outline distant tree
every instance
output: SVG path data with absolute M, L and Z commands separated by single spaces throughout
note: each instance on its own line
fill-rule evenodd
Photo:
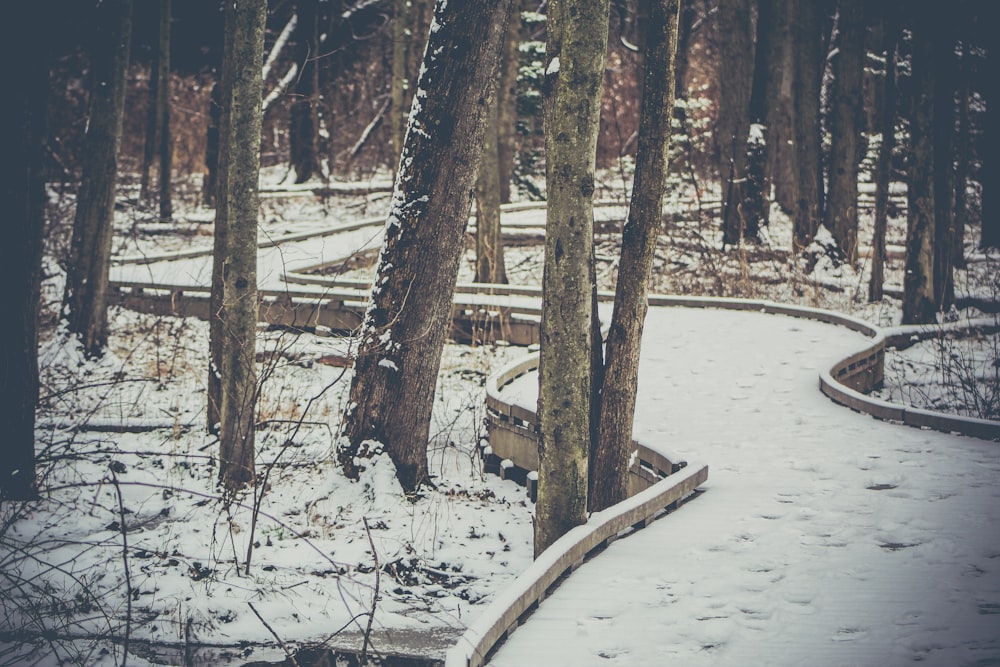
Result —
M 64 296 L 64 311 L 69 331 L 79 337 L 87 355 L 98 355 L 103 351 L 108 335 L 107 304 L 118 150 L 121 141 L 126 79 L 132 24 L 132 0 L 101 0 L 94 9 L 97 14 L 97 27 L 91 43 L 88 123 L 84 145 L 82 177 L 78 192 Z
M 290 165 L 296 175 L 296 183 L 303 183 L 320 173 L 318 145 L 319 127 L 318 107 L 319 85 L 319 0 L 296 0 L 296 21 L 294 34 L 298 72 L 295 83 L 294 98 L 290 108 L 290 126 L 289 135 Z
M 344 417 L 338 459 L 347 477 L 357 478 L 369 459 L 384 448 L 394 463 L 402 488 L 410 493 L 429 481 L 427 450 L 434 395 L 444 341 L 450 326 L 452 303 L 472 198 L 472 191 L 496 83 L 503 38 L 511 6 L 510 0 L 485 0 L 475 3 L 438 1 L 403 148 L 373 290 L 360 333 L 348 408 Z
M 499 157 L 499 120 L 498 109 L 500 96 L 499 91 L 488 111 L 488 124 L 485 133 L 480 164 L 475 189 L 475 197 L 477 214 L 476 225 L 476 282 L 487 283 L 507 283 L 502 238 L 500 205 L 501 201 L 501 173 Z
M 170 221 L 173 215 L 171 182 L 172 166 L 172 137 L 170 119 L 171 93 L 170 68 L 171 23 L 172 17 L 171 0 L 159 0 L 159 15 L 157 47 L 150 70 L 149 85 L 149 109 L 140 182 L 141 197 L 146 200 L 150 199 L 149 187 L 151 166 L 155 158 L 159 157 L 159 216 L 162 221 Z
M 981 249 L 1000 249 L 1000 218 L 995 211 L 995 196 L 991 193 L 1000 191 L 1000 183 L 997 178 L 1000 173 L 996 168 L 996 159 L 992 156 L 997 155 L 998 139 L 1000 128 L 997 122 L 997 111 L 1000 106 L 1000 92 L 998 92 L 998 81 L 1000 81 L 1000 71 L 997 67 L 998 58 L 990 52 L 985 59 L 984 92 L 986 106 L 984 121 L 984 132 L 986 148 L 981 155 L 982 163 L 980 169 L 981 191 L 981 234 L 979 245 Z
M 778 52 L 774 56 L 778 64 L 773 66 L 774 88 L 768 96 L 767 127 L 767 170 L 773 190 L 773 199 L 785 213 L 793 213 L 798 206 L 795 195 L 796 169 L 792 92 L 796 69 L 793 57 L 791 22 L 792 3 L 796 0 L 770 0 L 773 31 L 770 46 Z
M 954 235 L 952 241 L 952 263 L 954 267 L 965 268 L 967 264 L 964 254 L 965 232 L 970 220 L 968 190 L 972 171 L 971 110 L 971 101 L 972 93 L 971 84 L 969 31 L 967 27 L 955 52 L 958 58 L 956 91 L 957 101 L 956 133 L 954 149 L 955 155 L 954 214 Z
M 880 48 L 884 66 L 880 112 L 878 116 L 878 128 L 881 138 L 873 179 L 876 185 L 871 273 L 869 284 L 869 301 L 879 301 L 883 298 L 884 270 L 886 255 L 886 238 L 892 153 L 895 145 L 896 101 L 896 49 L 900 28 L 897 16 L 896 0 L 884 0 L 880 3 L 881 13 L 880 19 L 883 42 Z
M 934 300 L 937 311 L 947 311 L 954 301 L 953 248 L 955 233 L 955 133 L 956 111 L 955 99 L 958 70 L 955 57 L 956 45 L 956 11 L 939 9 L 935 12 L 932 25 L 934 32 L 934 55 L 933 132 L 934 244 Z
M 746 179 L 742 189 L 742 205 L 743 233 L 750 238 L 755 238 L 761 227 L 768 225 L 771 178 L 770 169 L 772 110 L 778 95 L 782 50 L 780 45 L 782 17 L 776 15 L 776 0 L 759 0 L 754 57 L 753 77 L 749 103 L 749 126 L 746 141 Z
M 211 312 L 210 341 L 213 372 L 218 374 L 219 395 L 215 399 L 220 421 L 220 479 L 226 489 L 235 490 L 254 480 L 254 436 L 257 395 L 257 378 L 255 357 L 258 314 L 257 274 L 257 229 L 259 210 L 258 184 L 260 160 L 263 50 L 267 4 L 266 0 L 245 0 L 238 3 L 225 3 L 225 39 L 222 80 L 222 120 L 220 134 L 219 185 L 217 200 L 215 252 L 213 266 L 213 302 L 219 310 Z
M 834 80 L 832 85 L 829 120 L 831 143 L 829 159 L 829 187 L 825 210 L 824 224 L 831 233 L 848 263 L 855 265 L 858 257 L 858 169 L 862 131 L 864 127 L 864 111 L 862 93 L 862 75 L 865 62 L 865 5 L 863 0 L 838 0 L 836 55 L 833 59 Z
M 521 21 L 520 0 L 514 0 L 514 6 L 512 10 L 500 66 L 500 78 L 496 96 L 497 116 L 497 154 L 499 174 L 500 202 L 507 203 L 511 201 L 511 192 L 517 148 L 517 102 L 518 88 L 517 83 L 520 65 Z
M 202 190 L 202 202 L 207 206 L 214 208 L 218 186 L 219 130 L 222 115 L 221 104 L 221 94 L 222 90 L 220 80 L 212 85 L 207 113 L 205 152 L 205 172 Z
M 416 81 L 433 9 L 433 0 L 393 0 L 391 95 L 391 115 L 390 130 L 394 159 L 401 154 L 413 92 L 413 88 Z
M 11 115 L 0 126 L 0 151 L 7 165 L 6 177 L 0 183 L 0 196 L 5 212 L 4 242 L 0 246 L 0 268 L 4 289 L 0 301 L 11 322 L 0 350 L 0 399 L 4 404 L 5 422 L 4 456 L 0 458 L 0 500 L 30 500 L 36 496 L 35 453 L 35 416 L 39 392 L 38 365 L 38 325 L 45 204 L 45 148 L 47 140 L 48 56 L 47 22 L 51 20 L 52 2 L 44 0 L 25 5 L 20 11 L 23 21 L 5 21 L 0 29 L 0 70 L 9 89 L 6 105 Z
M 801 250 L 812 241 L 823 218 L 823 171 L 820 135 L 820 95 L 825 55 L 822 36 L 822 15 L 827 2 L 816 0 L 790 0 L 790 57 L 792 62 L 791 91 L 793 132 L 790 138 L 794 147 L 793 188 L 793 251 Z
M 538 411 L 539 423 L 539 480 L 536 506 L 534 547 L 536 556 L 571 528 L 586 521 L 589 453 L 593 431 L 591 408 L 599 360 L 600 340 L 594 333 L 593 203 L 595 163 L 610 4 L 605 0 L 554 0 L 548 4 L 544 115 L 545 133 L 547 211 L 542 308 Z
M 935 98 L 938 70 L 935 45 L 936 31 L 934 12 L 924 7 L 913 10 L 911 71 L 913 98 L 909 127 L 910 133 L 910 148 L 907 196 L 907 231 L 902 322 L 905 324 L 934 323 L 937 311 L 935 300 L 935 235 L 936 193 L 934 177 L 935 161 Z
M 599 436 L 590 461 L 590 511 L 599 511 L 627 498 L 630 461 L 634 449 L 632 439 L 641 338 L 647 307 L 648 285 L 662 219 L 663 196 L 665 189 L 674 92 L 674 63 L 677 35 L 679 0 L 653 0 L 646 25 L 644 71 L 635 174 L 628 217 L 624 225 L 613 315 L 605 346 L 605 363 L 598 414 Z
M 746 177 L 746 145 L 749 123 L 749 103 L 753 76 L 754 50 L 750 6 L 750 0 L 720 0 L 718 7 L 719 58 L 718 73 L 719 102 L 717 128 L 719 152 L 719 170 L 722 192 L 723 245 L 735 245 L 746 235 L 755 238 L 757 230 L 747 230 L 742 210 L 743 188 Z

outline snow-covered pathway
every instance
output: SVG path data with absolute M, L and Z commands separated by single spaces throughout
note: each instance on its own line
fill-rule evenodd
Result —
M 995 443 L 885 423 L 835 405 L 817 391 L 817 373 L 859 346 L 860 334 L 817 322 L 745 312 L 654 307 L 646 323 L 637 415 L 637 437 L 711 465 L 707 492 L 666 519 L 616 544 L 575 572 L 500 649 L 490 664 L 500 667 L 528 665 L 881 665 L 1000 665 L 1000 446 Z

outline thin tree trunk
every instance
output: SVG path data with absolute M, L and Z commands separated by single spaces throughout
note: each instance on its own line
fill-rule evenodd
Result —
M 173 217 L 172 186 L 172 157 L 171 92 L 170 47 L 172 13 L 171 0 L 160 0 L 160 30 L 158 43 L 157 74 L 158 83 L 156 103 L 159 120 L 159 140 L 158 144 L 159 166 L 159 216 L 161 221 L 170 221 Z
M 719 168 L 723 197 L 722 221 L 724 245 L 736 245 L 748 233 L 742 211 L 743 192 L 746 176 L 746 142 L 749 124 L 749 104 L 753 73 L 753 58 L 754 48 L 751 27 L 749 0 L 719 0 L 718 21 L 720 38 L 718 127 L 720 158 Z
M 957 268 L 965 268 L 967 264 L 964 254 L 965 234 L 969 219 L 969 205 L 967 192 L 972 165 L 972 146 L 970 138 L 970 100 L 971 92 L 968 31 L 966 31 L 959 47 L 959 54 L 957 95 L 958 101 L 955 146 L 954 235 L 952 242 L 952 265 Z
M 91 56 L 91 82 L 87 133 L 84 142 L 83 173 L 77 199 L 64 299 L 68 330 L 79 337 L 88 355 L 100 355 L 107 341 L 107 304 L 118 150 L 121 139 L 125 97 L 125 88 L 132 22 L 132 0 L 104 0 L 97 8 L 98 18 Z
M 933 155 L 934 162 L 933 173 L 935 210 L 934 215 L 934 298 L 937 311 L 947 311 L 954 302 L 954 288 L 952 256 L 955 231 L 954 201 L 955 85 L 958 72 L 955 61 L 955 33 L 954 18 L 949 10 L 938 10 L 934 24 L 935 75 L 934 104 Z
M 834 66 L 835 75 L 831 96 L 830 125 L 831 144 L 829 160 L 829 189 L 825 212 L 825 225 L 832 234 L 847 262 L 852 265 L 856 264 L 858 256 L 858 164 L 861 133 L 864 126 L 862 91 L 862 76 L 865 57 L 865 12 L 862 0 L 840 0 L 838 15 L 838 43 Z
M 937 310 L 934 298 L 935 218 L 936 209 L 934 179 L 934 144 L 935 112 L 934 96 L 937 88 L 933 20 L 927 11 L 916 11 L 916 19 L 912 31 L 912 55 L 913 107 L 910 120 L 910 163 L 907 202 L 908 216 L 902 323 L 907 324 L 934 323 Z
M 880 301 L 883 296 L 889 192 L 891 181 L 891 158 L 895 143 L 896 99 L 896 48 L 900 27 L 897 21 L 894 2 L 885 2 L 887 7 L 882 18 L 883 26 L 883 40 L 882 50 L 885 67 L 882 85 L 882 104 L 879 120 L 881 141 L 873 178 L 876 184 L 871 276 L 869 284 L 869 301 Z
M 1000 216 L 996 215 L 993 192 L 1000 192 L 999 172 L 996 168 L 994 156 L 1000 148 L 998 137 L 997 111 L 1000 106 L 1000 94 L 998 94 L 998 81 L 1000 81 L 1000 71 L 997 67 L 998 58 L 993 54 L 988 54 L 984 61 L 986 71 L 984 77 L 984 95 L 986 106 L 984 117 L 984 143 L 987 148 L 981 155 L 982 163 L 980 169 L 981 193 L 981 234 L 979 244 L 980 249 L 1000 249 Z
M 450 327 L 452 302 L 472 199 L 472 191 L 487 123 L 487 113 L 495 91 L 502 43 L 511 5 L 510 0 L 486 0 L 477 4 L 440 1 L 437 6 L 400 161 L 376 279 L 362 328 L 337 459 L 348 477 L 357 478 L 383 448 L 390 456 L 403 489 L 410 493 L 429 481 L 427 450 L 433 401 L 443 344 Z
M 793 76 L 791 98 L 793 102 L 792 117 L 793 126 L 794 168 L 793 252 L 798 252 L 812 241 L 822 220 L 823 202 L 822 157 L 820 138 L 820 95 L 824 57 L 821 35 L 821 4 L 813 0 L 791 0 L 791 20 Z
M 520 4 L 522 0 L 515 0 L 508 28 L 501 64 L 499 86 L 497 92 L 497 148 L 499 168 L 500 202 L 507 203 L 511 201 L 511 192 L 517 149 L 517 79 L 519 75 L 521 32 Z
M 653 0 L 646 29 L 645 66 L 634 182 L 628 218 L 624 226 L 613 316 L 606 343 L 606 358 L 600 398 L 598 441 L 591 460 L 590 510 L 599 511 L 627 498 L 630 463 L 633 451 L 632 430 L 635 407 L 641 339 L 647 307 L 648 284 L 662 218 L 663 197 L 665 188 L 674 92 L 674 63 L 677 34 L 679 0 Z
M 221 385 L 220 420 L 220 481 L 230 490 L 245 486 L 254 480 L 254 438 L 257 385 L 255 350 L 258 305 L 257 286 L 257 227 L 259 211 L 258 183 L 260 159 L 263 46 L 267 0 L 246 0 L 226 6 L 226 43 L 223 68 L 224 95 L 220 169 L 220 186 L 217 205 L 216 232 L 223 228 L 224 239 L 213 264 L 221 266 L 221 321 L 216 328 L 220 335 L 218 364 Z M 218 210 L 223 211 L 223 220 L 219 219 Z
M 488 112 L 488 123 L 483 144 L 482 153 L 475 189 L 475 196 L 477 212 L 476 231 L 476 282 L 506 284 L 507 280 L 505 268 L 501 224 L 500 203 L 501 199 L 500 184 L 501 180 L 498 147 L 498 99 L 495 99 Z
M 289 137 L 291 166 L 296 175 L 295 183 L 304 183 L 320 172 L 318 153 L 318 96 L 319 92 L 318 71 L 319 45 L 318 0 L 296 0 L 297 21 L 295 26 L 296 58 L 299 65 L 295 88 L 295 101 L 291 104 Z
M 0 262 L 3 287 L 2 310 L 13 320 L 0 351 L 0 395 L 6 416 L 4 455 L 0 461 L 0 500 L 30 500 L 36 498 L 35 451 L 35 415 L 39 392 L 38 365 L 38 326 L 45 205 L 45 147 L 47 139 L 48 58 L 46 21 L 50 19 L 51 1 L 27 4 L 22 10 L 25 22 L 5 21 L 1 38 L 3 78 L 10 91 L 7 103 L 15 115 L 0 126 L 0 151 L 8 165 L 7 176 L 0 185 L 0 199 L 7 214 L 4 241 L 0 246 Z
M 594 347 L 600 347 L 593 334 L 593 197 L 597 138 L 610 5 L 606 0 L 553 0 L 548 6 L 544 117 L 547 197 L 547 228 L 545 246 L 538 409 L 539 423 L 539 480 L 535 522 L 535 556 L 573 527 L 586 521 L 589 452 L 593 435 L 591 413 L 594 373 Z

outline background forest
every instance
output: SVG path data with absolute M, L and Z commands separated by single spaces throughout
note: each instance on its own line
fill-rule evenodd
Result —
M 222 277 L 220 257 L 257 256 L 257 239 L 377 215 L 399 224 L 401 184 L 430 179 L 432 157 L 416 169 L 408 132 L 428 116 L 460 138 L 452 153 L 432 153 L 468 192 L 477 228 L 456 234 L 462 281 L 533 286 L 543 284 L 543 234 L 500 240 L 500 204 L 542 201 L 554 190 L 546 169 L 555 159 L 543 128 L 559 65 L 551 53 L 552 3 L 514 0 L 506 31 L 495 30 L 506 3 L 456 10 L 499 54 L 494 60 L 473 49 L 465 70 L 443 76 L 470 85 L 464 94 L 426 96 L 431 18 L 445 8 L 427 0 L 256 0 L 240 24 L 220 3 L 189 0 L 105 0 L 99 3 L 50 0 L 33 5 L 23 31 L 6 24 L 5 66 L 22 120 L 5 130 L 3 147 L 20 174 L 3 187 L 14 215 L 2 261 L 10 312 L 22 326 L 2 365 L 5 408 L 11 411 L 10 455 L 0 470 L 3 508 L 3 564 L 21 568 L 41 542 L 18 543 L 19 522 L 38 519 L 26 502 L 57 488 L 49 512 L 76 505 L 97 477 L 107 525 L 129 538 L 119 477 L 137 464 L 99 448 L 92 457 L 74 435 L 108 418 L 110 400 L 128 403 L 125 367 L 140 363 L 159 388 L 198 399 L 208 377 L 208 395 L 192 417 L 175 399 L 167 428 L 198 496 L 178 504 L 192 516 L 202 500 L 218 504 L 211 563 L 189 559 L 178 566 L 191 581 L 222 582 L 223 560 L 250 573 L 256 526 L 272 473 L 287 480 L 330 456 L 331 427 L 354 443 L 334 454 L 347 477 L 386 486 L 385 469 L 356 462 L 380 454 L 357 444 L 381 439 L 357 426 L 358 396 L 377 395 L 391 413 L 413 401 L 362 383 L 365 339 L 336 350 L 306 333 L 257 329 L 257 308 L 242 313 L 234 300 L 213 301 L 209 313 L 227 312 L 225 335 L 187 318 L 147 318 L 120 307 L 107 284 L 109 267 L 122 256 L 188 249 L 209 237 L 217 252 L 212 299 L 256 283 L 256 272 Z M 670 66 L 653 64 L 648 32 L 658 26 L 658 0 L 615 0 L 610 2 L 596 138 L 594 189 L 585 198 L 619 206 L 593 229 L 590 275 L 601 290 L 611 290 L 630 265 L 622 223 L 639 174 L 644 77 L 670 79 L 668 167 L 650 262 L 649 292 L 772 299 L 850 312 L 883 326 L 973 321 L 969 357 L 943 332 L 929 370 L 902 359 L 882 397 L 991 420 L 1000 417 L 1000 364 L 997 360 L 1000 222 L 992 213 L 994 73 L 983 0 L 959 0 L 948 5 L 900 0 L 681 0 Z M 424 448 L 419 466 L 390 448 L 402 493 L 413 495 L 427 476 L 427 446 L 452 453 L 456 441 L 479 441 L 482 419 L 474 407 L 491 366 L 509 355 L 505 346 L 447 346 L 443 363 L 450 397 L 470 377 L 476 387 L 415 434 Z M 83 579 L 4 595 L 0 603 L 35 624 L 29 642 L 57 628 L 72 637 L 80 615 L 100 610 L 97 634 L 116 634 L 123 611 L 102 606 L 99 583 Z M 438 566 L 402 555 L 391 564 L 394 579 L 414 584 L 396 602 L 434 608 L 437 583 L 472 604 L 493 591 L 451 584 L 459 575 L 440 572 L 463 558 L 452 552 Z M 361 545 L 372 533 L 343 496 L 321 497 L 315 505 L 342 517 L 314 533 L 325 539 L 353 522 Z M 512 502 L 479 482 L 442 491 L 471 505 Z M 376 270 L 372 252 L 336 269 L 340 278 L 370 285 Z M 345 572 L 388 572 L 372 551 L 345 557 Z M 175 631 L 204 640 L 228 612 Z M 238 535 L 233 501 L 252 506 L 249 535 Z M 413 392 L 433 403 L 438 368 Z M 213 458 L 219 442 L 219 475 L 188 469 Z M 312 444 L 278 465 L 287 444 L 313 438 Z M 490 555 L 511 550 L 503 534 L 482 546 Z M 229 531 L 233 555 L 216 550 L 215 531 Z M 29 636 L 4 625 L 2 640 L 17 643 Z M 460 121 L 492 96 L 493 103 L 465 127 Z M 326 390 L 354 372 L 351 392 Z M 507 575 L 523 565 L 520 552 L 503 565 Z M 86 216 L 107 216 L 107 226 L 86 227 Z M 123 577 L 134 600 L 126 544 Z M 472 42 L 458 30 L 435 38 Z M 237 154 L 259 138 L 259 155 Z M 124 643 L 135 620 L 128 601 Z M 431 197 L 462 209 L 464 198 Z M 163 488 L 163 516 L 176 511 Z M 225 338 L 237 340 L 227 353 L 214 345 Z M 531 517 L 514 519 L 520 539 Z M 154 609 L 149 618 L 170 616 L 176 610 Z M 283 529 L 270 524 L 267 547 Z M 396 362 L 371 356 L 372 368 Z M 60 607 L 66 589 L 80 596 Z M 176 556 L 141 548 L 167 562 Z M 464 169 L 470 152 L 479 169 Z M 312 358 L 334 362 L 313 369 Z

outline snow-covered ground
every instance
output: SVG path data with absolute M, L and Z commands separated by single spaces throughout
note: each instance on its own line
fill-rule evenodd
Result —
M 817 373 L 859 346 L 860 335 L 842 328 L 809 321 L 754 313 L 685 309 L 651 309 L 644 336 L 636 426 L 637 437 L 710 464 L 706 492 L 666 518 L 608 548 L 569 577 L 510 638 L 490 663 L 498 667 L 521 665 L 910 665 L 981 665 L 1000 664 L 1000 448 L 996 443 L 884 423 L 835 405 L 817 391 Z
M 350 340 L 262 329 L 259 347 L 263 383 L 258 440 L 259 490 L 225 498 L 216 487 L 215 441 L 203 431 L 208 327 L 195 320 L 156 317 L 113 309 L 109 350 L 103 359 L 88 361 L 50 325 L 42 334 L 42 395 L 38 439 L 43 501 L 0 508 L 0 664 L 121 665 L 123 640 L 129 639 L 128 664 L 184 664 L 190 653 L 204 664 L 238 664 L 253 659 L 277 660 L 302 644 L 359 647 L 372 618 L 372 653 L 391 647 L 440 657 L 474 614 L 531 562 L 531 507 L 522 488 L 483 473 L 474 452 L 484 432 L 483 384 L 487 375 L 524 351 L 504 346 L 447 346 L 430 443 L 437 488 L 413 502 L 406 501 L 381 461 L 360 484 L 346 481 L 332 463 L 333 445 L 349 380 Z M 998 636 L 997 445 L 885 424 L 835 406 L 817 392 L 816 375 L 859 336 L 836 327 L 763 315 L 656 309 L 646 329 L 654 376 L 643 375 L 638 427 L 645 436 L 667 439 L 669 449 L 711 465 L 708 492 L 665 520 L 612 548 L 657 568 L 631 607 L 582 571 L 567 583 L 599 591 L 606 606 L 547 639 L 583 664 L 606 664 L 611 650 L 630 664 L 659 664 L 663 646 L 680 652 L 679 664 L 736 662 L 832 664 L 807 658 L 818 645 L 836 647 L 850 664 L 850 647 L 889 657 L 961 655 L 944 640 Z M 657 259 L 658 290 L 776 298 L 843 308 L 882 324 L 894 324 L 899 312 L 893 300 L 862 304 L 864 273 L 832 265 L 805 277 L 797 260 L 773 247 L 720 254 L 708 221 L 672 225 Z M 265 199 L 260 238 L 271 240 L 381 215 L 388 197 L 377 194 L 317 200 L 307 197 Z M 119 258 L 211 247 L 206 211 L 191 210 L 191 223 L 171 230 L 129 209 L 119 213 L 115 252 Z M 301 256 L 306 245 L 267 251 L 262 279 L 273 280 L 290 264 L 344 252 L 326 239 Z M 205 261 L 135 267 L 135 280 L 205 281 Z M 507 270 L 525 285 L 540 278 L 538 248 L 530 246 L 509 249 Z M 600 238 L 601 279 L 610 280 L 617 254 L 613 232 Z M 44 292 L 52 313 L 61 293 L 61 271 L 50 257 Z M 997 280 L 996 256 L 974 264 L 982 276 L 968 291 Z M 531 645 L 531 621 L 499 656 Z M 998 646 L 985 641 L 971 659 L 1000 661 Z M 988 373 L 994 336 L 975 348 Z M 628 580 L 639 565 L 627 562 L 615 576 Z M 787 235 L 779 216 L 771 237 Z M 345 237 L 355 250 L 365 233 Z M 930 637 L 922 655 L 915 635 Z M 49 251 L 58 256 L 58 226 Z

